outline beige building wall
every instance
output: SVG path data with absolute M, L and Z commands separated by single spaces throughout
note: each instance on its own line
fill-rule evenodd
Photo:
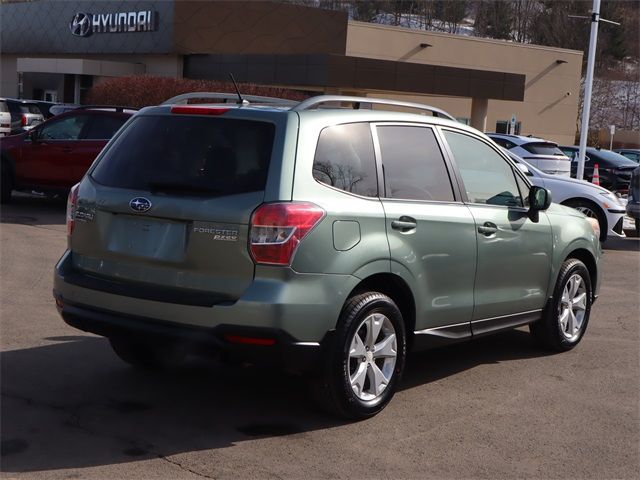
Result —
M 526 74 L 524 102 L 489 100 L 487 122 L 487 131 L 494 131 L 497 121 L 509 121 L 514 113 L 521 126 L 521 134 L 538 136 L 564 144 L 573 144 L 578 125 L 577 119 L 582 60 L 582 52 L 541 46 L 517 44 L 511 42 L 460 36 L 356 22 L 348 22 L 346 55 L 373 58 L 523 74 Z M 457 117 L 471 118 L 471 99 L 431 96 L 392 95 L 376 92 L 380 96 L 426 103 L 442 108 Z M 429 47 L 421 47 L 420 43 L 428 43 Z

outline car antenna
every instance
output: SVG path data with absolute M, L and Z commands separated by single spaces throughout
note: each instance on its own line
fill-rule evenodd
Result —
M 230 72 L 229 71 L 229 75 L 236 91 L 238 97 L 238 101 L 237 104 L 240 105 L 248 105 L 249 103 L 248 101 L 243 99 L 238 86 L 232 73 Z

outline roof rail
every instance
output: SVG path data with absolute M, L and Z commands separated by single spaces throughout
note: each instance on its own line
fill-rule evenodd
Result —
M 183 103 L 187 104 L 189 99 L 194 99 L 208 98 L 221 100 L 225 103 L 230 103 L 231 100 L 234 103 L 239 104 L 238 99 L 238 95 L 234 93 L 208 92 L 188 92 L 190 93 L 181 94 L 164 101 L 161 105 L 167 105 Z M 293 106 L 300 102 L 291 100 L 278 98 L 250 95 L 243 95 L 243 101 L 242 105 L 247 105 L 248 103 L 271 104 L 285 106 Z
M 139 110 L 139 108 L 135 107 L 122 106 L 106 105 L 81 105 L 74 108 L 74 110 L 97 109 L 112 109 L 117 112 L 122 112 L 125 110 Z
M 293 111 L 305 111 L 323 104 L 333 102 L 337 102 L 352 103 L 354 109 L 360 109 L 363 104 L 377 104 L 382 105 L 397 106 L 431 112 L 436 117 L 440 117 L 455 121 L 457 121 L 453 116 L 438 108 L 418 103 L 399 101 L 395 100 L 365 97 L 333 95 L 320 95 L 302 101 L 292 108 Z

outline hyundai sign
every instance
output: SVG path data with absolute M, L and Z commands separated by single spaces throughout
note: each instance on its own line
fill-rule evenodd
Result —
M 69 29 L 74 36 L 87 37 L 95 33 L 114 33 L 137 32 L 147 32 L 156 30 L 156 24 L 157 12 L 150 10 L 143 11 L 123 12 L 102 14 L 84 13 L 81 12 L 74 15 L 69 24 Z

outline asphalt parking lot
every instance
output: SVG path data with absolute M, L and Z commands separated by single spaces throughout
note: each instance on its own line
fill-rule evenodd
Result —
M 65 248 L 64 202 L 23 196 L 2 210 L 0 343 L 2 478 L 433 478 L 637 478 L 640 473 L 640 337 L 640 241 L 635 238 L 608 241 L 604 261 L 604 282 L 583 342 L 570 353 L 551 355 L 537 348 L 525 329 L 410 357 L 401 389 L 385 411 L 369 421 L 348 424 L 326 416 L 311 405 L 302 379 L 252 367 L 223 367 L 213 361 L 196 360 L 177 373 L 145 375 L 126 366 L 111 351 L 106 340 L 68 328 L 57 315 L 51 293 L 52 267 Z

